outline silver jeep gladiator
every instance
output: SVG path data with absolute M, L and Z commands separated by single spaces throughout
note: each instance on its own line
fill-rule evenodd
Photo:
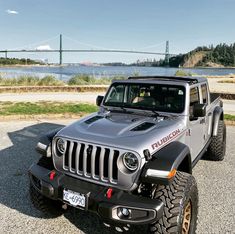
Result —
M 148 224 L 148 233 L 195 233 L 197 220 L 198 204 L 198 192 L 196 182 L 192 174 L 192 169 L 202 157 L 216 161 L 223 160 L 226 146 L 226 127 L 224 123 L 222 100 L 210 94 L 206 78 L 194 77 L 183 77 L 149 76 L 147 77 L 131 77 L 126 80 L 113 81 L 105 96 L 98 96 L 96 102 L 99 107 L 99 111 L 75 122 L 68 126 L 49 133 L 41 137 L 36 147 L 41 156 L 38 162 L 32 165 L 29 170 L 30 184 L 30 196 L 33 204 L 41 211 L 55 215 L 62 214 L 63 210 L 70 206 L 97 213 L 107 225 L 121 225 L 126 230 L 132 224 Z

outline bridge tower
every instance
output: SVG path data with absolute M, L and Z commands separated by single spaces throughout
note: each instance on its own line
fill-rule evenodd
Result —
M 165 56 L 165 65 L 167 65 L 168 67 L 169 63 L 169 57 L 170 59 L 169 50 L 169 42 L 167 39 L 166 43 Z
M 62 34 L 60 34 L 60 42 L 59 55 L 59 65 L 62 65 Z

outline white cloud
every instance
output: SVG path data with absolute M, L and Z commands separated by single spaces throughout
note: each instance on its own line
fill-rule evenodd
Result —
M 41 45 L 37 47 L 36 50 L 52 50 L 50 46 L 51 45 Z
M 18 11 L 8 9 L 7 11 L 6 9 L 6 13 L 11 14 L 18 14 L 20 12 L 16 12 Z

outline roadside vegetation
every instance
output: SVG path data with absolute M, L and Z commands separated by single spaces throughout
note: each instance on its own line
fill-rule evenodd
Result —
M 53 102 L 49 102 L 41 101 L 43 102 L 38 102 L 34 103 L 30 102 L 0 102 L 0 116 L 23 115 L 25 116 L 30 115 L 56 114 L 75 114 L 80 115 L 87 114 L 98 111 L 98 107 L 94 105 L 90 104 L 74 103 Z M 235 115 L 224 114 L 226 115 L 224 116 L 225 120 L 227 120 L 231 121 L 235 121 Z
M 0 77 L 0 86 L 61 86 L 66 84 L 64 82 L 57 79 L 53 76 L 46 76 L 42 78 L 37 77 L 33 76 L 21 76 L 17 78 L 4 78 Z
M 225 120 L 234 121 L 235 121 L 235 115 L 225 114 L 224 117 Z
M 105 77 L 97 78 L 93 76 L 85 75 L 75 75 L 66 82 L 67 81 L 62 81 L 53 76 L 46 76 L 42 78 L 41 78 L 34 76 L 21 76 L 17 78 L 4 78 L 0 77 L 0 86 L 65 86 L 70 85 L 68 86 L 81 85 L 109 85 L 113 79 L 123 79 L 127 78 L 123 76 L 118 76 L 110 78 L 111 77 Z
M 97 78 L 93 76 L 85 75 L 76 75 L 74 76 L 68 80 L 67 84 L 70 85 L 109 85 L 112 81 L 113 80 L 119 80 L 126 79 L 126 77 L 124 76 L 107 77 L 103 77 Z
M 16 103 L 10 102 L 0 102 L 0 116 L 19 115 L 31 115 L 52 114 L 64 114 L 68 113 L 77 114 L 82 114 L 91 113 L 97 111 L 97 107 L 95 105 L 87 104 L 68 103 L 54 102 L 39 102 L 35 103 L 27 102 L 20 102 Z

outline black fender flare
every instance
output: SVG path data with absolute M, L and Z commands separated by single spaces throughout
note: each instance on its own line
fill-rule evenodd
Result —
M 174 179 L 172 178 L 168 178 L 167 176 L 165 177 L 160 175 L 162 171 L 162 173 L 168 173 L 174 170 L 174 169 L 186 172 L 191 174 L 192 172 L 192 166 L 191 159 L 190 150 L 188 146 L 180 142 L 176 141 L 174 141 L 163 148 L 161 149 L 153 155 L 152 159 L 146 163 L 142 171 L 141 177 L 141 181 L 149 183 L 160 184 L 168 184 Z M 150 175 L 149 171 L 154 172 L 155 170 L 156 174 L 154 175 Z
M 59 128 L 58 128 L 51 131 L 46 134 L 41 136 L 39 139 L 39 140 L 35 148 L 37 152 L 43 156 L 50 157 L 51 157 L 51 143 L 54 137 L 62 128 L 63 127 Z
M 212 124 L 213 124 L 212 132 L 212 136 L 217 136 L 218 132 L 219 119 L 220 121 L 221 119 L 221 114 L 222 116 L 222 120 L 223 118 L 223 111 L 222 107 L 218 106 L 216 106 L 213 112 L 213 120 Z

